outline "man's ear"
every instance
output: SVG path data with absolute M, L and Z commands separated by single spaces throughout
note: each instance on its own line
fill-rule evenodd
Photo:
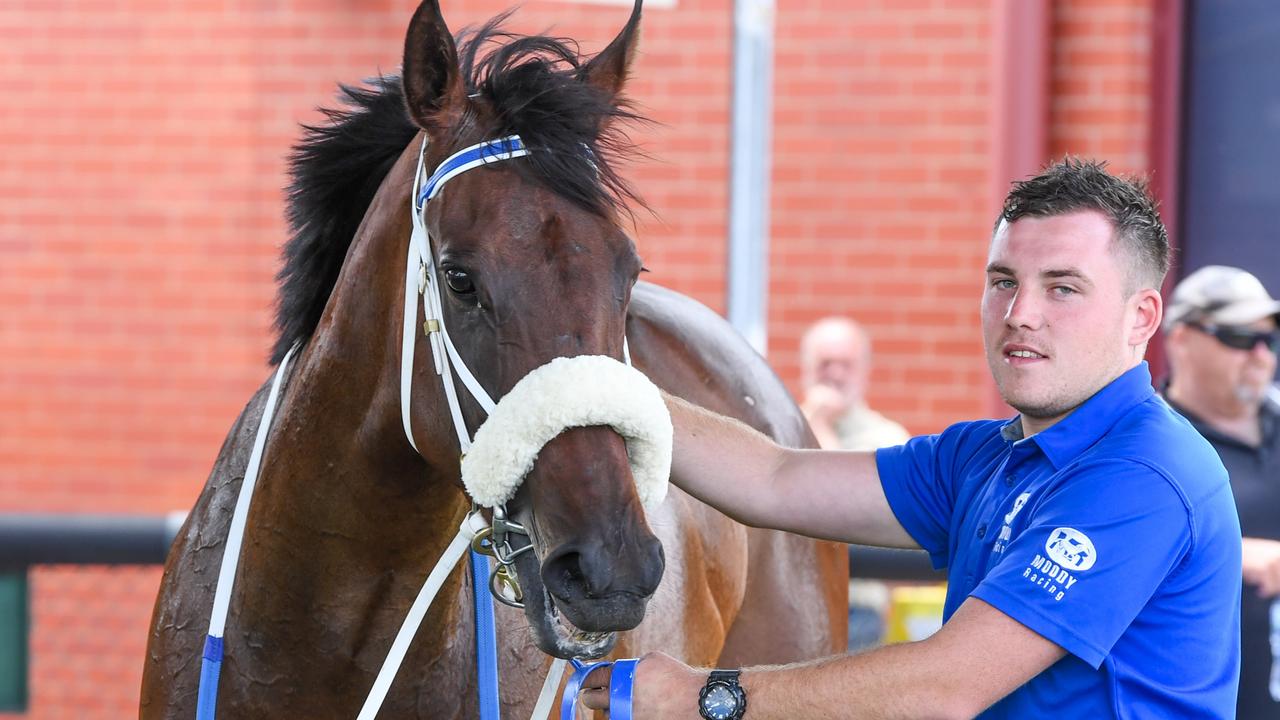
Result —
M 1129 331 L 1128 345 L 1133 346 L 1145 345 L 1154 335 L 1159 328 L 1163 319 L 1163 298 L 1157 290 L 1148 288 L 1139 291 L 1129 300 L 1133 311 L 1133 319 Z

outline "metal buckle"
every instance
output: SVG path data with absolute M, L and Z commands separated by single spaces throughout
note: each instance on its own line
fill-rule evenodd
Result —
M 508 519 L 504 506 L 499 505 L 493 508 L 490 528 L 482 535 L 487 542 L 479 552 L 484 552 L 496 558 L 497 564 L 490 577 L 490 590 L 494 598 L 506 605 L 516 608 L 523 608 L 523 594 L 520 588 L 514 563 L 516 558 L 533 548 L 531 541 L 519 550 L 513 550 L 508 536 L 519 534 L 528 538 L 528 531 L 520 524 Z M 480 540 L 482 536 L 478 534 L 476 540 Z
M 480 554 L 492 557 L 496 557 L 492 540 L 492 528 L 486 528 L 475 535 L 471 541 L 471 549 Z
M 524 608 L 522 601 L 523 594 L 513 570 L 509 569 L 508 565 L 499 564 L 490 577 L 490 591 L 494 598 L 506 605 L 517 608 Z

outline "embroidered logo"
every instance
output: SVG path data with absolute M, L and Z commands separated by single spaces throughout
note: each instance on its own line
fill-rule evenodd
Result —
M 1005 515 L 1004 520 L 1005 524 L 1007 525 L 1011 524 L 1014 519 L 1030 497 L 1031 493 L 1029 492 L 1024 492 L 1017 497 L 1010 512 Z
M 1070 527 L 1058 527 L 1051 533 L 1045 545 L 1046 552 L 1051 559 L 1061 567 L 1076 572 L 1086 571 L 1095 565 L 1097 557 L 1095 548 L 1091 540 L 1083 533 Z
M 1004 523 L 1000 530 L 998 538 L 993 547 L 992 553 L 1003 553 L 1011 540 L 1012 533 L 1011 524 L 1015 518 L 1031 496 L 1031 492 L 1023 492 L 1015 500 L 1011 511 L 1004 516 Z

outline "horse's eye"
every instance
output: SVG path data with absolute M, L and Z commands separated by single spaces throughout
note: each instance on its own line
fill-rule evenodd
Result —
M 455 269 L 445 269 L 446 282 L 452 292 L 459 294 L 470 294 L 475 292 L 475 287 L 467 272 Z

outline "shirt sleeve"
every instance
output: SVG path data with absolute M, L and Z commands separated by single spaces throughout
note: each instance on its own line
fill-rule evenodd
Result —
M 1192 548 L 1191 512 L 1181 493 L 1159 471 L 1138 462 L 1117 460 L 1092 463 L 1068 471 L 1056 488 L 1023 512 L 1026 524 L 1012 539 L 997 563 L 970 596 L 983 600 L 1097 669 L 1119 638 Z
M 949 428 L 940 434 L 915 437 L 901 446 L 882 448 L 876 451 L 877 469 L 884 492 L 895 517 L 906 531 L 929 555 L 935 570 L 949 565 L 949 542 L 951 518 L 957 494 L 954 478 L 960 446 L 964 444 L 964 423 Z

